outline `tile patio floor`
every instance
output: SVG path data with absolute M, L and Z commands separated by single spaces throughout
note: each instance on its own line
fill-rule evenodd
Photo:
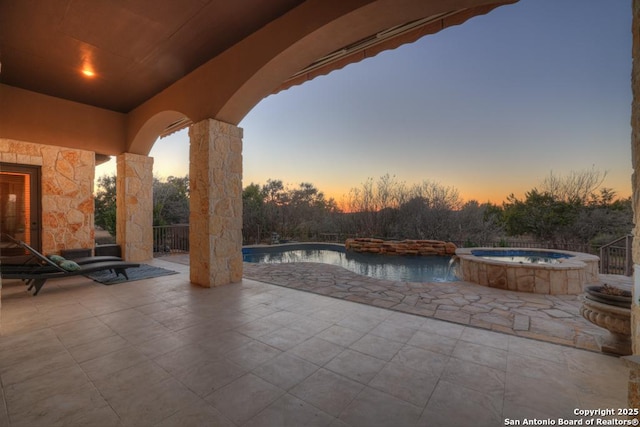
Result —
M 240 283 L 207 290 L 188 284 L 188 266 L 157 259 L 152 264 L 175 270 L 181 274 L 104 287 L 83 277 L 49 282 L 37 297 L 30 296 L 19 282 L 3 281 L 0 332 L 0 426 L 49 426 L 53 425 L 102 426 L 395 426 L 500 426 L 506 418 L 574 418 L 573 409 L 625 408 L 628 371 L 621 359 L 584 350 L 386 309 L 246 279 Z

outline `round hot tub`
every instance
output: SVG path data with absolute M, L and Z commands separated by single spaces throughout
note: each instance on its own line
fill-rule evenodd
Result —
M 459 269 L 462 280 L 490 287 L 521 292 L 561 295 L 568 294 L 575 295 L 583 293 L 584 285 L 599 282 L 598 269 L 599 257 L 584 253 L 557 250 L 518 248 L 459 248 L 455 251 L 460 261 Z

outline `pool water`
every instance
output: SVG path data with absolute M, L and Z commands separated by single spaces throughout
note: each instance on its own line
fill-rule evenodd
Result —
M 472 255 L 485 259 L 510 262 L 524 264 L 558 264 L 563 260 L 571 257 L 571 255 L 555 252 L 528 251 L 524 250 L 492 250 L 471 250 Z
M 310 262 L 331 264 L 339 266 L 361 275 L 393 281 L 430 282 L 449 282 L 458 280 L 451 265 L 451 257 L 433 256 L 414 257 L 365 254 L 347 252 L 338 245 L 330 249 L 296 248 L 278 248 L 270 247 L 266 249 L 255 248 L 243 249 L 243 261 L 257 263 L 281 263 Z

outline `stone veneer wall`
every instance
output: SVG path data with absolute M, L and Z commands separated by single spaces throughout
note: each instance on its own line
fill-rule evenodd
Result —
M 192 283 L 205 287 L 218 286 L 240 281 L 242 277 L 242 129 L 233 125 L 211 119 L 207 119 L 192 125 L 189 131 L 190 145 L 190 279 Z
M 631 139 L 632 163 L 633 169 L 632 182 L 634 218 L 634 235 L 632 253 L 634 265 L 634 283 L 631 313 L 631 333 L 633 358 L 630 367 L 630 377 L 628 387 L 628 399 L 629 407 L 640 407 L 640 356 L 640 307 L 639 303 L 640 293 L 640 160 L 640 0 L 633 0 L 632 7 L 633 18 L 632 23 L 632 68 L 631 83 L 633 95 L 631 117 L 632 132 Z
M 125 153 L 117 156 L 117 177 L 116 182 L 117 204 L 117 213 L 116 240 L 121 247 L 123 259 L 135 262 L 153 259 L 153 196 L 152 192 L 153 180 L 153 158 L 129 153 Z
M 416 240 L 388 241 L 372 238 L 357 238 L 353 239 L 347 239 L 345 243 L 345 249 L 356 252 L 367 253 L 375 253 L 393 255 L 417 255 L 421 256 L 434 255 L 446 256 L 447 255 L 454 255 L 456 250 L 456 245 L 450 242 L 446 242 L 434 240 Z
M 46 254 L 59 253 L 63 249 L 93 248 L 95 239 L 94 222 L 94 204 L 93 187 L 95 172 L 95 156 L 93 152 L 38 144 L 8 139 L 0 138 L 0 161 L 7 163 L 41 166 L 42 218 L 42 252 Z
M 632 27 L 633 41 L 632 48 L 633 66 L 631 80 L 633 95 L 631 124 L 632 128 L 631 144 L 633 173 L 632 180 L 634 219 L 633 259 L 635 280 L 633 304 L 632 305 L 632 326 L 633 354 L 640 354 L 640 307 L 639 303 L 640 293 L 640 279 L 638 275 L 640 271 L 640 178 L 640 0 L 633 0 L 633 20 Z

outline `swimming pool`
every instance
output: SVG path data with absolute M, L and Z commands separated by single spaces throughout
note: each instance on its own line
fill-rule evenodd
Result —
M 331 264 L 339 266 L 359 274 L 380 279 L 395 281 L 428 282 L 449 282 L 458 280 L 450 265 L 452 257 L 435 256 L 409 257 L 346 252 L 343 245 L 314 243 L 316 244 L 292 244 L 284 245 L 247 247 L 243 248 L 243 261 L 258 263 L 278 263 L 311 262 Z
M 487 249 L 483 250 L 471 250 L 472 255 L 478 257 L 485 259 L 526 264 L 558 264 L 569 258 L 573 257 L 574 255 L 562 252 L 557 252 L 549 250 L 536 250 L 538 251 L 519 249 Z

